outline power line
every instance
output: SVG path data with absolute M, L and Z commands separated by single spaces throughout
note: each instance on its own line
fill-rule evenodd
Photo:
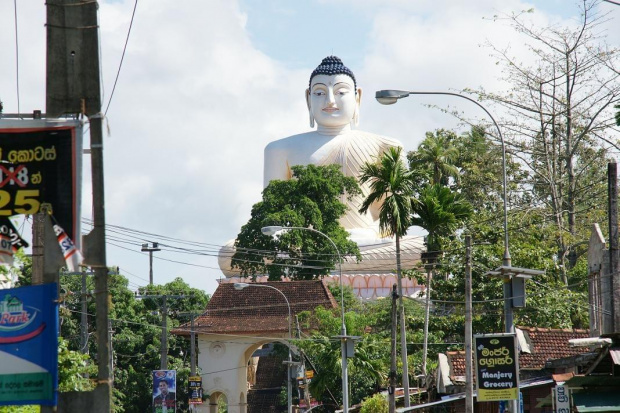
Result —
M 106 116 L 112 100 L 117 84 L 124 59 L 129 39 L 136 11 L 138 0 L 135 0 L 134 6 L 126 39 L 121 58 L 117 72 L 115 80 L 106 109 L 104 113 L 104 117 Z

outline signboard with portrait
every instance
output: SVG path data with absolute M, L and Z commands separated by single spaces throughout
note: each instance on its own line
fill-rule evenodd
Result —
M 477 401 L 485 401 L 517 400 L 519 396 L 518 361 L 516 355 L 515 334 L 502 334 L 480 335 L 474 336 L 475 344 Z
M 152 394 L 153 400 L 153 413 L 174 413 L 176 410 L 176 370 L 155 370 L 153 373 L 153 390 Z
M 4 120 L 0 120 L 0 217 L 24 214 L 31 215 L 40 212 L 42 204 L 48 206 L 58 223 L 75 242 L 79 244 L 80 236 L 80 222 L 79 211 L 81 200 L 80 194 L 82 141 L 81 123 L 76 121 L 16 120 Z
M 50 406 L 57 405 L 58 374 L 57 370 L 58 344 L 58 320 L 57 283 L 0 290 L 0 361 L 0 405 L 23 405 L 36 404 Z
M 202 380 L 201 376 L 190 376 L 188 380 L 189 382 L 189 404 L 201 404 L 203 403 L 202 399 L 203 395 Z

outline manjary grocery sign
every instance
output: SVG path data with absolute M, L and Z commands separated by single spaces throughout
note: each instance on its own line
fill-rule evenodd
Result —
M 518 399 L 519 393 L 518 362 L 516 353 L 515 334 L 492 334 L 490 335 L 480 335 L 474 336 L 475 344 L 476 366 L 476 377 L 477 401 L 493 401 Z

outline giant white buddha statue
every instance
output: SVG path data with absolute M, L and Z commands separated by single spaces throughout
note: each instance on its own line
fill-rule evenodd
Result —
M 264 187 L 273 179 L 284 180 L 292 178 L 291 167 L 295 165 L 339 165 L 345 175 L 359 179 L 362 166 L 368 162 L 375 162 L 388 147 L 403 146 L 399 141 L 388 137 L 358 130 L 362 89 L 358 88 L 354 74 L 338 57 L 330 56 L 323 59 L 320 65 L 312 72 L 305 95 L 308 108 L 311 131 L 286 137 L 269 143 L 264 150 Z M 367 214 L 359 214 L 359 209 L 369 190 L 369 184 L 361 185 L 362 195 L 348 199 L 344 196 L 342 200 L 349 208 L 340 220 L 341 225 L 350 233 L 350 239 L 358 243 L 363 259 L 358 263 L 353 259 L 346 260 L 342 267 L 343 273 L 364 275 L 367 283 L 370 274 L 385 274 L 393 272 L 396 265 L 394 239 L 382 237 L 379 230 L 379 204 L 372 206 Z M 404 269 L 413 267 L 419 260 L 423 245 L 422 237 L 404 237 L 401 241 L 401 260 Z M 237 275 L 230 270 L 230 260 L 220 259 L 220 267 L 228 277 Z M 231 246 L 222 248 L 221 256 L 228 247 L 227 255 L 231 255 Z M 391 283 L 385 291 L 385 295 L 389 294 Z

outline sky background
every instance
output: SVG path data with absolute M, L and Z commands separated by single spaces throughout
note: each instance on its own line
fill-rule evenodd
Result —
M 382 106 L 373 99 L 376 89 L 396 89 L 456 92 L 481 86 L 490 91 L 501 91 L 507 86 L 501 79 L 501 67 L 484 44 L 490 41 L 527 61 L 523 40 L 504 21 L 492 17 L 534 8 L 527 18 L 541 25 L 553 24 L 572 25 L 579 12 L 575 2 L 568 0 L 523 2 L 515 0 L 479 0 L 471 2 L 456 0 L 298 0 L 152 0 L 138 2 L 120 76 L 104 122 L 109 131 L 104 137 L 106 220 L 108 228 L 107 264 L 118 267 L 129 279 L 131 289 L 149 283 L 149 255 L 139 251 L 143 242 L 159 242 L 162 250 L 154 254 L 154 279 L 160 285 L 181 276 L 190 286 L 213 293 L 221 276 L 216 257 L 220 247 L 235 236 L 250 217 L 251 206 L 261 199 L 264 147 L 271 141 L 309 130 L 304 94 L 311 72 L 326 55 L 337 54 L 354 73 L 363 90 L 360 129 L 400 139 L 406 151 L 415 150 L 427 131 L 448 127 L 464 132 L 455 119 L 428 105 L 460 110 L 472 118 L 485 115 L 471 103 L 443 97 L 412 97 L 393 106 Z M 0 96 L 6 113 L 45 111 L 45 7 L 43 1 L 6 1 L 0 1 Z M 135 0 L 99 0 L 103 109 L 108 105 L 124 47 Z M 609 44 L 620 46 L 620 7 L 601 2 L 599 9 L 617 20 L 606 23 Z M 83 217 L 91 220 L 90 156 L 84 155 Z M 87 133 L 83 145 L 89 146 Z

